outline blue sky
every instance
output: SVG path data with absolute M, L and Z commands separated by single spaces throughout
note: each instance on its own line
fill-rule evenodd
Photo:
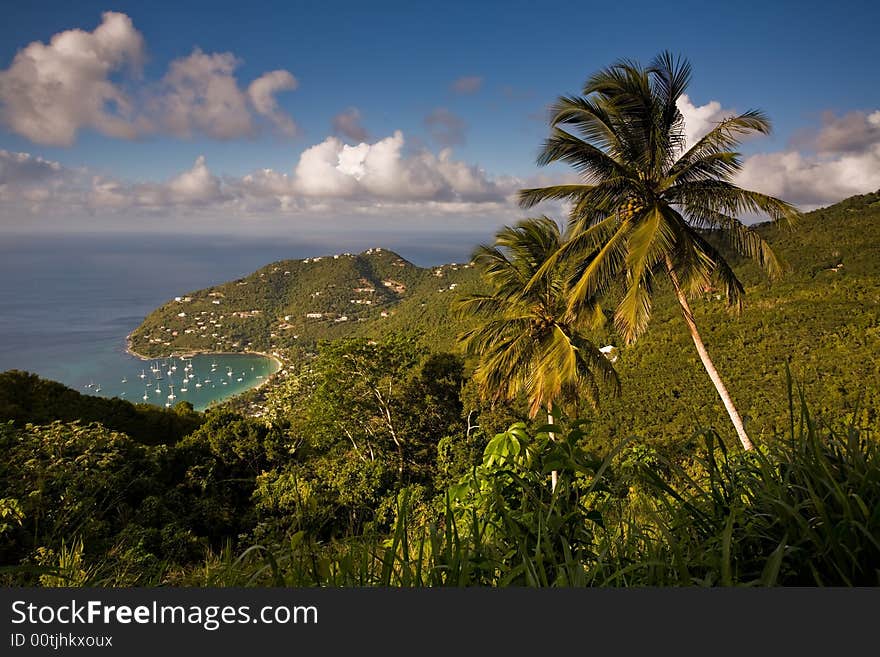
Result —
M 0 223 L 18 225 L 58 221 L 51 199 L 78 217 L 71 225 L 86 225 L 107 214 L 116 225 L 144 211 L 156 217 L 193 217 L 203 214 L 260 216 L 264 225 L 290 217 L 302 222 L 361 215 L 357 202 L 380 203 L 387 214 L 411 218 L 427 211 L 500 218 L 511 214 L 504 192 L 537 175 L 562 176 L 565 168 L 538 169 L 533 160 L 547 129 L 543 109 L 559 94 L 576 92 L 589 74 L 623 56 L 646 61 L 665 48 L 688 57 L 695 71 L 689 95 L 696 117 L 701 106 L 709 120 L 726 112 L 760 106 L 773 120 L 775 135 L 745 144 L 744 153 L 757 156 L 746 180 L 763 182 L 808 208 L 880 186 L 872 172 L 880 123 L 871 118 L 880 108 L 876 43 L 877 3 L 738 3 L 734 10 L 721 3 L 574 3 L 555 9 L 524 2 L 434 3 L 152 2 L 19 3 L 5 10 L 0 36 L 0 149 L 34 158 L 28 171 L 54 166 L 52 177 L 67 176 L 44 195 L 26 175 L 8 173 L 24 159 L 5 163 L 7 195 L 0 197 Z M 72 138 L 55 137 L 47 123 L 28 130 L 28 107 L 12 106 L 14 84 L 30 78 L 20 60 L 30 44 L 76 28 L 92 34 L 106 10 L 125 15 L 142 43 L 137 57 L 129 49 L 105 79 L 132 104 L 130 114 L 145 123 L 120 136 L 118 129 L 94 128 L 85 108 L 64 109 L 62 101 L 33 91 L 41 103 L 58 104 L 48 120 L 74 125 Z M 335 131 L 340 147 L 392 139 L 398 130 L 402 144 L 390 144 L 402 163 L 428 152 L 434 159 L 418 165 L 417 177 L 443 170 L 444 184 L 402 195 L 374 186 L 367 192 L 340 180 L 338 188 L 310 188 L 290 178 L 304 151 L 325 142 Z M 231 76 L 242 95 L 241 118 L 251 129 L 213 136 L 195 123 L 170 123 L 167 79 L 174 62 L 189 59 L 197 47 L 207 56 L 231 53 Z M 262 114 L 247 92 L 249 83 L 272 71 L 285 71 L 296 83 L 275 89 L 265 102 L 275 104 Z M 273 179 L 274 192 L 241 192 L 236 181 L 264 168 L 291 179 Z M 845 148 L 816 146 L 829 134 L 844 131 L 859 143 Z M 836 180 L 817 192 L 811 178 L 818 167 Z M 348 110 L 354 130 L 333 129 L 334 118 Z M 99 184 L 113 192 L 112 201 L 102 202 L 95 192 Z M 445 173 L 443 157 L 466 168 Z M 161 189 L 189 171 L 173 192 Z M 17 197 L 15 185 L 31 185 Z

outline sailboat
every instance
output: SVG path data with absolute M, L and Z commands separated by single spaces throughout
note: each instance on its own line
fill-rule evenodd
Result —
M 121 381 L 122 384 L 127 383 L 127 378 L 125 377 L 123 377 Z
M 195 387 L 197 388 L 201 388 L 202 386 L 201 379 L 200 379 L 196 382 Z
M 139 378 L 144 379 L 146 378 L 145 370 L 143 369 L 142 368 L 142 372 L 139 376 Z
M 144 394 L 142 398 L 144 401 L 148 400 L 149 396 L 149 394 L 146 388 Z
M 171 400 L 175 399 L 176 397 L 176 395 L 174 393 L 174 388 L 172 383 L 170 386 L 171 393 L 168 395 L 168 399 Z
M 161 393 L 161 389 L 158 383 L 155 389 L 155 391 L 157 394 Z

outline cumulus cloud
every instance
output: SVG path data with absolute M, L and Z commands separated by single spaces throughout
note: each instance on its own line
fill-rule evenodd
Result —
M 450 146 L 464 144 L 466 127 L 464 120 L 445 108 L 437 108 L 424 118 L 424 126 L 433 139 L 439 144 L 443 146 Z
M 797 141 L 805 147 L 812 146 L 812 150 L 804 151 L 791 148 L 781 152 L 758 154 L 747 157 L 737 182 L 743 186 L 780 197 L 807 209 L 829 204 L 852 195 L 874 191 L 880 188 L 880 110 L 869 112 L 852 112 L 841 117 L 826 113 L 821 127 L 813 132 L 801 135 Z
M 255 110 L 272 122 L 281 133 L 287 136 L 294 136 L 297 130 L 294 121 L 279 108 L 275 95 L 279 92 L 284 91 L 295 90 L 298 86 L 298 82 L 292 74 L 285 70 L 275 70 L 262 75 L 251 83 L 248 88 L 248 96 Z
M 355 142 L 363 142 L 368 140 L 369 136 L 366 130 L 361 123 L 361 112 L 355 107 L 351 107 L 333 117 L 332 122 L 332 127 L 335 134 L 346 138 Z
M 100 176 L 93 177 L 87 198 L 90 209 L 99 211 L 129 208 L 139 208 L 151 210 L 164 211 L 176 208 L 215 207 L 233 199 L 221 180 L 210 171 L 204 156 L 199 156 L 192 167 L 164 182 L 158 183 L 150 182 L 129 184 Z
M 182 173 L 171 180 L 168 184 L 168 189 L 172 202 L 187 203 L 206 203 L 220 199 L 222 196 L 219 179 L 212 174 L 209 170 L 204 156 L 199 156 L 191 169 Z
M 720 102 L 714 100 L 699 106 L 695 105 L 687 94 L 683 94 L 677 99 L 676 104 L 684 119 L 684 125 L 686 141 L 685 148 L 689 147 L 706 134 L 721 121 L 735 114 L 733 110 L 723 108 Z
M 484 81 L 483 77 L 477 76 L 464 76 L 453 81 L 450 87 L 454 93 L 464 95 L 476 93 L 482 86 Z
M 500 201 L 513 190 L 506 190 L 478 167 L 455 160 L 450 149 L 443 149 L 436 155 L 428 151 L 423 151 L 410 156 L 403 155 L 404 135 L 397 130 L 393 135 L 371 144 L 366 143 L 350 146 L 333 137 L 304 151 L 294 171 L 293 188 L 300 194 L 310 197 L 359 199 L 391 202 L 422 201 L 462 201 L 477 202 Z
M 240 62 L 230 53 L 207 54 L 196 48 L 190 56 L 172 61 L 162 83 L 162 91 L 154 101 L 154 107 L 167 129 L 175 135 L 189 137 L 196 131 L 200 131 L 212 137 L 226 139 L 252 134 L 253 126 L 246 95 L 242 92 L 233 73 Z
M 240 62 L 232 53 L 219 53 L 207 54 L 196 48 L 190 56 L 173 61 L 162 83 L 161 90 L 153 99 L 153 110 L 171 133 L 187 137 L 197 131 L 218 139 L 229 139 L 252 135 L 255 130 L 251 109 L 270 120 L 281 133 L 292 137 L 296 132 L 296 126 L 292 119 L 279 108 L 276 97 L 277 92 L 296 89 L 298 82 L 288 71 L 278 70 L 264 74 L 251 83 L 246 92 L 240 88 L 234 73 Z
M 105 11 L 100 25 L 92 33 L 74 28 L 54 35 L 48 44 L 33 42 L 19 52 L 8 69 L 0 71 L 0 121 L 12 131 L 37 143 L 66 146 L 73 144 L 80 130 L 90 128 L 109 137 L 132 139 L 158 131 L 188 138 L 197 132 L 219 140 L 253 135 L 256 131 L 255 118 L 262 117 L 284 135 L 291 136 L 296 132 L 295 122 L 279 107 L 277 93 L 296 89 L 297 81 L 289 71 L 277 70 L 263 74 L 242 90 L 234 73 L 241 62 L 231 53 L 205 53 L 197 48 L 188 56 L 173 60 L 159 83 L 143 83 L 139 78 L 145 49 L 144 38 L 126 14 Z
M 874 191 L 880 188 L 880 110 L 852 112 L 839 116 L 830 111 L 823 114 L 820 126 L 800 132 L 786 150 L 754 154 L 744 159 L 742 171 L 736 177 L 736 183 L 746 188 L 782 198 L 805 210 L 831 204 L 849 196 Z M 714 100 L 702 105 L 695 105 L 686 94 L 678 100 L 678 106 L 684 117 L 687 146 L 691 145 L 720 121 L 734 114 L 732 110 L 724 108 L 720 102 Z
M 33 42 L 17 53 L 9 68 L 0 72 L 0 118 L 12 130 L 36 143 L 58 145 L 71 145 L 81 128 L 90 127 L 107 136 L 130 139 L 136 136 L 144 127 L 134 116 L 132 101 L 122 89 L 110 79 L 111 74 L 128 66 L 134 73 L 140 69 L 144 48 L 143 39 L 126 14 L 105 11 L 100 25 L 92 32 L 77 29 L 64 31 L 53 36 L 49 43 Z
M 46 160 L 38 156 L 34 156 L 28 153 L 18 153 L 0 149 L 0 185 L 16 185 L 38 183 L 51 178 L 58 174 L 63 169 L 58 162 Z
M 839 153 L 859 153 L 874 144 L 880 143 L 880 109 L 870 113 L 859 111 L 853 111 L 839 117 L 832 112 L 826 112 L 822 118 L 822 127 L 813 135 L 804 132 L 797 141 L 808 147 L 813 147 L 817 152 L 826 154 Z
M 64 208 L 77 207 L 82 204 L 83 199 L 84 179 L 81 171 L 69 169 L 56 162 L 27 153 L 15 152 L 0 149 L 0 207 L 12 218 L 19 219 L 22 212 L 30 215 L 41 213 L 52 207 L 60 209 Z
M 71 171 L 58 164 L 31 155 L 0 151 L 0 200 L 17 202 L 0 206 L 0 218 L 13 216 L 9 211 L 26 204 L 60 216 L 78 211 L 133 217 L 128 211 L 136 210 L 154 214 L 219 213 L 227 217 L 273 213 L 345 213 L 349 215 L 378 213 L 401 214 L 515 212 L 514 192 L 525 182 L 513 177 L 492 177 L 478 166 L 455 159 L 451 150 L 406 152 L 403 132 L 398 131 L 383 139 L 350 146 L 333 135 L 305 150 L 289 172 L 262 169 L 241 177 L 221 177 L 211 171 L 204 156 L 199 156 L 191 167 L 164 181 L 130 183 L 102 175 Z

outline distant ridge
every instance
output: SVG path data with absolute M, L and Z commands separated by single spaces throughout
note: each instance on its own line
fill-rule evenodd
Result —
M 274 262 L 243 278 L 201 290 L 184 293 L 155 310 L 130 336 L 130 348 L 137 354 L 153 357 L 192 351 L 247 351 L 270 352 L 280 356 L 286 351 L 313 348 L 317 340 L 337 338 L 393 329 L 419 329 L 413 323 L 434 331 L 448 323 L 448 293 L 478 286 L 478 277 L 471 264 L 449 264 L 431 268 L 418 267 L 395 252 L 376 246 L 357 254 L 345 253 Z

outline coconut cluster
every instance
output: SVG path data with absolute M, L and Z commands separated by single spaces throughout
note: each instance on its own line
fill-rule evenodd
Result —
M 621 207 L 619 212 L 621 219 L 631 219 L 642 211 L 644 207 L 636 198 L 630 198 Z

